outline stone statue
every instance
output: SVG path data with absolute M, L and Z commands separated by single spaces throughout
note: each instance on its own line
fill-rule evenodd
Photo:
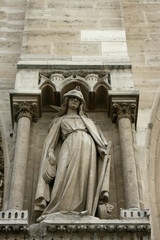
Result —
M 41 210 L 42 214 L 38 221 L 40 221 L 44 219 L 46 215 L 59 212 L 66 213 L 83 213 L 88 215 L 92 215 L 93 204 L 97 185 L 104 157 L 106 153 L 107 143 L 101 131 L 94 123 L 84 112 L 85 101 L 82 93 L 79 87 L 76 88 L 64 94 L 64 101 L 58 114 L 51 124 L 49 132 L 43 147 L 41 167 L 36 195 L 35 206 L 36 204 L 35 210 Z M 99 203 L 108 203 L 109 181 L 109 165 L 105 174 L 100 196 Z

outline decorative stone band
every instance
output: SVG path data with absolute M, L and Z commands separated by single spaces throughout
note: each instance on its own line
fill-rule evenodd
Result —
M 109 92 L 108 103 L 108 114 L 111 118 L 114 123 L 118 121 L 119 119 L 124 118 L 128 118 L 132 121 L 131 122 L 136 124 L 137 118 L 138 108 L 139 96 L 139 92 L 137 91 L 131 91 L 119 92 L 110 90 Z
M 28 225 L 28 211 L 23 211 L 12 209 L 10 210 L 4 211 L 0 211 L 0 226 L 6 224 L 8 225 L 13 224 L 17 224 Z
M 45 83 L 52 83 L 54 87 L 55 85 L 56 91 L 60 92 L 63 88 L 64 86 L 70 82 L 76 81 L 77 82 L 82 83 L 87 87 L 89 91 L 93 92 L 95 88 L 98 83 L 103 84 L 104 84 L 109 88 L 107 89 L 111 89 L 110 80 L 110 73 L 105 71 L 101 71 L 97 74 L 98 73 L 90 72 L 88 75 L 88 71 L 77 71 L 73 70 L 71 71 L 67 71 L 66 74 L 64 70 L 63 72 L 65 73 L 61 74 L 54 72 L 56 73 L 49 74 L 47 71 L 46 73 L 44 72 L 40 73 L 39 83 L 39 87 L 40 87 Z
M 38 119 L 38 114 L 37 103 L 35 102 L 14 102 L 13 105 L 13 115 L 14 119 L 16 122 L 22 117 L 26 117 L 30 119 L 32 121 L 36 122 Z
M 28 226 L 28 211 L 22 211 L 11 209 L 13 210 L 0 211 L 0 234 L 16 233 L 16 239 L 22 239 L 18 234 L 22 234 L 26 236 L 25 240 L 26 239 L 34 239 L 36 235 L 36 239 L 40 239 L 45 236 L 46 237 L 51 235 L 54 236 L 54 234 L 61 233 L 68 235 L 69 234 L 77 234 L 81 233 L 86 234 L 84 233 L 91 234 L 97 234 L 99 233 L 105 236 L 107 236 L 103 239 L 111 239 L 107 237 L 109 233 L 109 237 L 112 234 L 119 236 L 120 231 L 124 237 L 127 234 L 140 234 L 144 236 L 150 236 L 151 229 L 149 221 L 146 219 L 127 219 L 123 218 L 122 220 L 102 220 L 95 218 L 92 220 L 87 221 L 83 221 L 83 217 L 79 217 L 79 222 L 75 217 L 75 223 L 67 223 L 63 219 L 59 222 L 55 223 L 56 220 L 50 221 L 46 220 L 39 223 Z
M 24 233 L 28 233 L 28 211 L 10 210 L 6 210 L 8 211 L 0 211 L 0 232 L 3 233 L 9 233 L 13 232 L 20 233 L 20 232 Z
M 72 233 L 100 233 L 109 234 L 113 233 L 113 234 L 117 233 L 117 237 L 119 232 L 123 232 L 123 236 L 124 235 L 128 233 L 142 233 L 145 235 L 150 235 L 151 231 L 151 228 L 149 224 L 135 224 L 129 223 L 131 224 L 122 224 L 98 225 L 100 224 L 94 225 L 84 225 L 80 224 L 70 225 L 69 224 L 65 225 L 53 225 L 49 224 L 45 229 L 39 226 L 39 228 L 36 232 L 36 236 L 44 237 L 43 235 L 47 236 L 50 233 L 67 233 L 65 234 Z M 2 224 L 4 225 L 0 225 L 0 232 L 3 233 L 12 233 L 10 232 L 24 233 L 34 238 L 33 230 L 29 231 L 31 230 L 29 229 L 34 227 L 32 224 L 29 228 L 27 225 L 16 224 L 12 225 L 6 225 Z
M 131 208 L 129 209 L 121 209 L 120 212 L 120 218 L 123 219 L 132 219 L 130 220 L 137 219 L 145 219 L 149 220 L 150 214 L 150 213 L 149 209 L 141 209 L 135 208 Z
M 50 232 L 65 232 L 70 233 L 75 232 L 79 233 L 80 232 L 87 232 L 96 233 L 100 232 L 111 233 L 117 233 L 122 231 L 125 232 L 145 232 L 146 234 L 150 234 L 151 230 L 150 225 L 148 224 L 132 224 L 128 223 L 124 224 L 123 223 L 121 224 L 114 224 L 98 225 L 100 224 L 94 225 L 84 225 L 80 224 L 70 225 L 50 225 L 47 227 L 47 231 Z

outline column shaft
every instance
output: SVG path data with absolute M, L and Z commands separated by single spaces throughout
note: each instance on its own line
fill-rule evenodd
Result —
M 133 145 L 133 139 L 131 126 L 131 122 L 129 118 L 120 118 L 118 121 L 119 128 L 119 132 L 121 148 L 122 155 L 123 169 L 124 182 L 125 194 L 126 208 L 136 207 L 139 208 L 139 198 L 138 187 L 137 176 L 136 172 L 135 159 Z
M 10 197 L 9 208 L 12 209 L 17 209 L 22 210 L 23 208 L 23 204 L 25 185 L 25 181 L 26 171 L 28 152 L 29 139 L 30 131 L 31 121 L 29 118 L 25 117 L 21 117 L 18 121 L 17 134 L 15 150 L 15 153 L 13 165 L 12 178 L 11 184 Z

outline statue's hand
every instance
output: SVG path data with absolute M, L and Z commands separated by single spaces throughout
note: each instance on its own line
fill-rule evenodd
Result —
M 107 153 L 106 149 L 100 148 L 99 146 L 98 151 L 99 153 L 102 158 L 104 158 Z
M 52 150 L 51 149 L 48 153 L 48 154 L 47 158 L 49 162 L 53 167 L 56 163 L 56 158 Z

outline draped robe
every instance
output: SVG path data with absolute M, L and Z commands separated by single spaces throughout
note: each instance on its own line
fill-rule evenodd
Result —
M 99 177 L 99 170 L 103 160 L 99 156 L 98 149 L 106 149 L 107 143 L 103 135 L 91 119 L 85 116 L 78 116 L 64 115 L 53 122 L 48 135 L 45 141 L 42 153 L 42 158 L 41 167 L 38 184 L 35 203 L 36 203 L 35 209 L 43 211 L 42 215 L 44 215 L 56 212 L 67 211 L 67 212 L 74 211 L 79 212 L 87 210 L 89 215 L 91 215 L 97 185 Z M 104 178 L 102 189 L 102 192 L 109 192 L 109 165 Z M 48 162 L 48 152 L 52 150 L 56 157 L 56 164 L 52 167 Z M 48 177 L 49 181 L 47 182 L 43 175 Z

